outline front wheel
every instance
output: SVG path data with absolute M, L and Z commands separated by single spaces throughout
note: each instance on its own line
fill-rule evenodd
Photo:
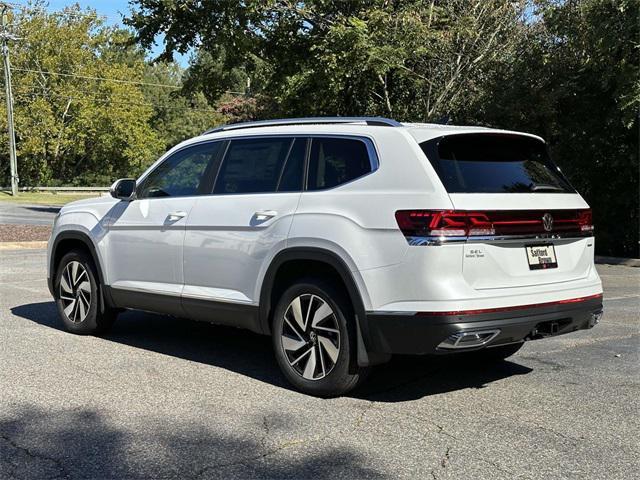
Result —
M 87 335 L 97 335 L 105 333 L 111 326 L 117 314 L 114 310 L 106 308 L 101 312 L 99 298 L 100 292 L 97 273 L 93 261 L 89 255 L 82 251 L 71 251 L 62 258 L 56 271 L 55 286 L 55 297 L 60 317 L 67 330 L 73 333 Z
M 328 397 L 343 394 L 352 389 L 364 378 L 367 370 L 357 367 L 352 356 L 356 354 L 355 345 L 355 327 L 351 305 L 346 296 L 326 281 L 311 278 L 302 280 L 288 288 L 281 297 L 274 312 L 272 335 L 274 350 L 277 361 L 286 378 L 298 389 L 309 394 Z

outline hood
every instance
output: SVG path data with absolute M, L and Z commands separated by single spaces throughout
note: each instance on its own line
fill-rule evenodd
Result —
M 65 212 L 64 213 L 76 210 L 82 210 L 88 207 L 92 207 L 94 206 L 98 207 L 118 203 L 116 202 L 120 201 L 108 195 L 104 196 L 96 197 L 78 200 L 65 204 L 61 209 L 61 213 Z

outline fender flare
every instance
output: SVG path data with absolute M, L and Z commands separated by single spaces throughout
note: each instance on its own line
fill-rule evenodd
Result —
M 103 312 L 105 308 L 105 303 L 111 307 L 113 303 L 108 293 L 108 289 L 105 289 L 104 276 L 95 245 L 89 236 L 83 232 L 73 231 L 62 231 L 56 236 L 51 249 L 49 270 L 52 274 L 48 279 L 48 286 L 51 294 L 55 297 L 54 288 L 54 283 L 57 272 L 55 262 L 57 251 L 62 241 L 67 240 L 74 240 L 82 242 L 89 252 L 96 267 L 100 284 L 100 307 Z
M 260 291 L 259 308 L 259 323 L 263 333 L 270 335 L 269 318 L 272 310 L 271 297 L 276 275 L 279 269 L 285 262 L 293 260 L 309 260 L 322 262 L 328 264 L 338 273 L 346 287 L 355 312 L 357 336 L 356 342 L 357 348 L 357 362 L 359 366 L 368 366 L 386 361 L 388 357 L 377 359 L 378 355 L 368 351 L 367 345 L 370 345 L 368 324 L 363 300 L 352 273 L 343 259 L 334 252 L 325 249 L 314 247 L 291 247 L 278 253 L 271 262 L 264 277 Z

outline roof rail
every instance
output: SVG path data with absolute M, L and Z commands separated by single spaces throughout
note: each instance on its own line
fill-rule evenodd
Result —
M 232 130 L 272 126 L 301 125 L 326 124 L 366 123 L 365 125 L 399 127 L 403 125 L 395 120 L 382 117 L 308 117 L 302 118 L 278 119 L 235 123 L 221 126 L 205 131 L 202 135 L 213 133 Z

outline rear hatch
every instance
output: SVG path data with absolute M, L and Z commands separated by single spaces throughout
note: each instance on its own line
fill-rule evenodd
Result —
M 593 264 L 593 230 L 590 209 L 551 160 L 544 142 L 533 136 L 499 133 L 467 133 L 450 135 L 424 142 L 420 145 L 436 171 L 449 194 L 455 211 L 442 214 L 442 226 L 437 233 L 447 235 L 447 227 L 454 225 L 452 239 L 464 237 L 463 260 L 463 276 L 474 289 L 482 290 L 540 285 L 574 281 L 587 277 Z M 447 216 L 453 217 L 453 223 L 447 220 Z

